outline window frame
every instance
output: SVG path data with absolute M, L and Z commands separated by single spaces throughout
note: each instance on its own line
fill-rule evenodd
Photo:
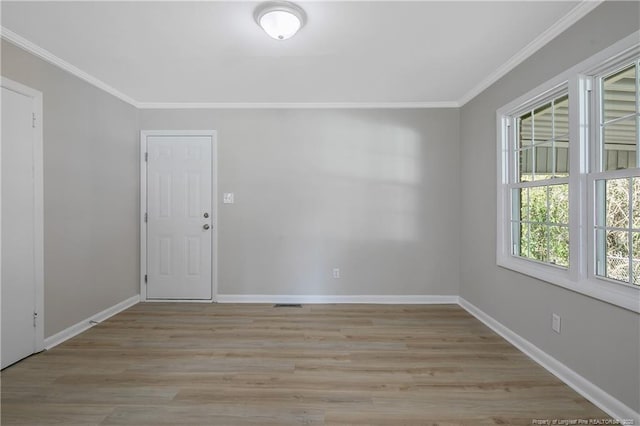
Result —
M 547 188 L 554 185 L 569 184 L 571 173 L 571 165 L 572 161 L 571 156 L 572 149 L 569 149 L 569 177 L 555 177 L 542 180 L 522 181 L 519 175 L 519 157 L 515 145 L 518 141 L 518 128 L 517 121 L 521 116 L 557 99 L 569 94 L 568 86 L 566 81 L 547 91 L 529 102 L 527 102 L 511 113 L 504 117 L 506 128 L 505 140 L 508 159 L 507 171 L 508 201 L 510 207 L 509 216 L 512 228 L 515 221 L 513 217 L 514 208 L 513 201 L 513 189 L 538 188 Z M 546 266 L 552 266 L 563 269 L 568 269 L 568 267 L 534 259 L 532 258 L 514 254 L 514 247 L 517 243 L 513 237 L 513 227 L 509 239 L 511 250 L 511 255 L 529 261 L 539 263 Z M 532 163 L 532 174 L 535 175 L 535 169 L 536 165 Z M 532 144 L 532 151 L 535 151 L 535 144 Z M 518 223 L 522 226 L 523 221 L 519 219 Z M 569 103 L 569 112 L 571 107 L 571 103 Z M 549 227 L 548 221 L 545 226 Z M 535 152 L 533 155 L 535 160 Z M 571 258 L 569 262 L 571 265 Z
M 614 179 L 640 177 L 640 146 L 636 140 L 636 167 L 617 170 L 607 170 L 603 159 L 604 147 L 602 126 L 605 122 L 602 107 L 602 79 L 634 63 L 636 64 L 636 73 L 640 73 L 640 49 L 632 49 L 627 52 L 623 52 L 589 71 L 589 77 L 583 77 L 591 80 L 589 84 L 593 87 L 592 94 L 593 98 L 592 102 L 593 108 L 591 115 L 590 135 L 592 142 L 589 147 L 593 155 L 590 165 L 590 171 L 587 176 L 589 189 L 592 199 L 589 210 L 588 225 L 589 240 L 588 244 L 589 252 L 589 259 L 593 262 L 588 271 L 591 279 L 626 287 L 637 290 L 640 286 L 620 281 L 598 274 L 598 243 L 596 235 L 597 212 L 599 205 L 597 199 L 597 181 L 602 180 L 608 181 Z M 640 110 L 640 92 L 636 92 L 636 129 L 640 133 L 640 118 L 637 114 Z M 628 251 L 632 251 L 631 244 Z M 628 232 L 631 232 L 631 223 Z M 638 86 L 636 82 L 636 91 Z
M 588 177 L 589 187 L 593 194 L 593 198 L 591 213 L 588 226 L 589 238 L 588 246 L 589 250 L 589 257 L 592 261 L 589 272 L 592 279 L 608 282 L 620 286 L 628 287 L 638 292 L 639 286 L 631 283 L 627 283 L 602 275 L 598 275 L 598 243 L 596 233 L 596 228 L 602 228 L 606 231 L 608 227 L 596 226 L 599 205 L 596 199 L 598 191 L 596 182 L 600 180 L 625 179 L 636 177 L 640 177 L 640 168 L 631 168 L 605 172 L 597 172 L 589 173 Z M 636 233 L 640 235 L 637 231 L 632 231 L 631 228 L 622 232 Z M 632 251 L 631 244 L 628 251 Z
M 497 228 L 496 261 L 497 265 L 621 307 L 640 314 L 640 287 L 616 281 L 596 275 L 595 264 L 595 181 L 602 178 L 602 173 L 592 172 L 599 161 L 597 153 L 599 138 L 595 132 L 599 131 L 595 77 L 625 62 L 631 62 L 640 55 L 640 30 L 625 38 L 517 98 L 496 111 L 497 149 Z M 529 109 L 552 99 L 565 88 L 569 93 L 569 268 L 562 267 L 529 259 L 513 254 L 512 247 L 512 207 L 511 198 L 513 165 L 510 132 L 516 132 L 515 126 L 508 127 L 509 120 L 514 119 Z M 604 172 L 612 176 L 631 173 L 640 173 L 640 168 Z

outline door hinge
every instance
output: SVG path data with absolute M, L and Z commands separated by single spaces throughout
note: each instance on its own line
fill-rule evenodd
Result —
M 145 160 L 145 162 L 148 162 L 148 152 L 145 152 L 144 156 Z
M 148 213 L 145 212 L 144 217 L 144 222 L 146 223 L 148 220 Z
M 144 277 L 144 282 L 147 283 L 148 281 L 148 276 L 146 273 Z
M 36 114 L 34 113 L 32 113 L 32 128 L 36 128 Z
M 37 325 L 37 320 L 38 314 L 39 313 L 35 312 L 33 314 L 33 326 L 36 327 Z

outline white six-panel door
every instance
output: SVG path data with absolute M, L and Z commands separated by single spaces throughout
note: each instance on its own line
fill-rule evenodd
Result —
M 212 300 L 212 250 L 214 219 L 212 200 L 213 171 L 212 152 L 213 137 L 209 135 L 145 135 L 147 156 L 146 167 L 146 210 L 147 214 L 146 231 L 147 273 L 146 284 L 146 299 Z
M 40 120 L 41 94 L 17 83 L 2 78 L 1 185 L 1 263 L 0 267 L 1 329 L 1 349 L 0 361 L 2 369 L 43 348 L 42 319 L 42 269 L 42 137 Z

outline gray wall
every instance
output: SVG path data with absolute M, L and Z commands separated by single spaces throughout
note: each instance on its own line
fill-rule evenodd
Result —
M 461 133 L 462 229 L 461 296 L 509 328 L 636 410 L 640 410 L 640 318 L 637 314 L 496 266 L 496 137 L 495 114 L 497 109 L 549 79 L 640 28 L 640 2 L 606 2 L 461 109 Z M 551 331 L 551 312 L 562 315 L 562 334 L 558 335 Z
M 235 192 L 236 204 L 219 206 L 219 294 L 286 294 L 365 295 L 458 294 L 634 409 L 640 411 L 640 316 L 576 293 L 495 266 L 496 169 L 495 109 L 639 28 L 639 3 L 605 3 L 465 106 L 459 110 L 137 110 L 7 43 L 2 42 L 2 75 L 45 92 L 45 302 L 46 336 L 50 335 L 137 293 L 138 261 L 138 129 L 214 129 L 218 131 L 219 193 Z M 562 314 L 564 331 L 559 336 L 550 330 L 551 312 Z M 336 280 L 331 277 L 331 268 L 340 266 L 343 278 Z
M 50 336 L 115 304 L 138 293 L 139 247 L 138 207 L 139 163 L 137 109 L 2 40 L 2 76 L 9 78 L 43 92 L 44 110 L 44 232 L 45 292 L 44 299 L 45 337 Z
M 394 295 L 456 295 L 459 282 L 459 114 L 457 109 L 427 110 L 258 110 L 141 110 L 140 129 L 214 129 L 218 131 L 219 255 L 219 294 Z M 221 204 L 222 192 L 235 192 L 235 204 Z M 331 278 L 334 266 L 341 269 L 341 279 Z

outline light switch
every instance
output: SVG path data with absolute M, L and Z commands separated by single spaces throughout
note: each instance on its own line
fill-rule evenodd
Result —
M 234 202 L 234 193 L 224 193 L 223 196 L 223 203 L 226 204 L 233 204 Z

